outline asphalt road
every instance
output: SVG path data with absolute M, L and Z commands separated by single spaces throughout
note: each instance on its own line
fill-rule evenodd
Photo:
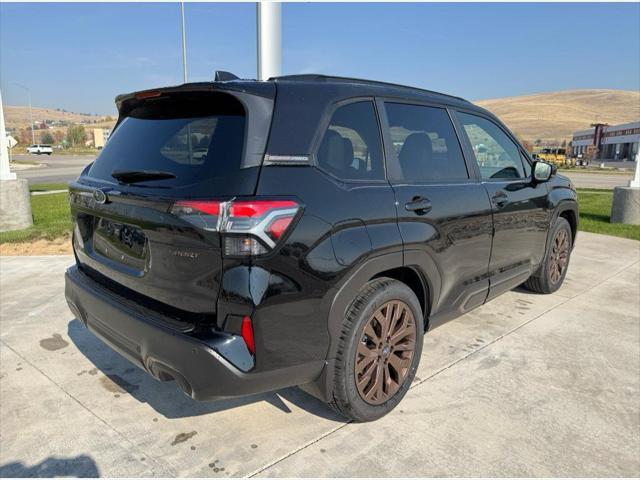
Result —
M 637 241 L 580 232 L 563 288 L 551 295 L 540 295 L 521 290 L 509 292 L 468 314 L 428 333 L 416 379 L 405 398 L 391 414 L 371 424 L 348 424 L 319 401 L 295 388 L 238 399 L 197 403 L 182 394 L 174 384 L 158 382 L 103 344 L 70 313 L 64 298 L 64 271 L 74 257 L 2 257 L 0 272 L 0 477 L 46 476 L 169 477 L 319 477 L 418 477 L 422 476 L 495 477 L 636 477 L 640 472 L 640 251 Z
M 19 178 L 26 179 L 31 183 L 57 183 L 61 182 L 65 183 L 73 180 L 77 178 L 84 167 L 96 158 L 92 155 L 54 155 L 49 156 L 43 155 L 15 155 L 14 157 L 18 162 L 23 161 L 36 162 L 40 164 L 38 167 L 28 168 L 24 165 L 19 165 L 14 170 Z
M 33 161 L 43 164 L 42 167 L 16 170 L 18 177 L 28 179 L 30 183 L 68 182 L 78 177 L 84 166 L 96 158 L 90 155 L 80 156 L 53 155 L 49 156 L 23 155 L 16 155 L 15 159 Z M 616 186 L 627 186 L 634 173 L 624 174 L 591 173 L 569 172 L 561 172 L 571 178 L 578 188 L 591 188 L 612 189 Z

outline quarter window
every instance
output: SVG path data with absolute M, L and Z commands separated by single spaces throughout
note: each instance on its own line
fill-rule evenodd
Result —
M 400 169 L 401 175 L 401 181 L 412 182 L 422 182 L 444 180 L 460 180 L 469 178 L 461 148 L 446 109 L 395 103 L 386 103 L 385 106 L 389 123 L 390 136 Z
M 464 129 L 470 142 L 483 179 L 498 179 L 521 178 L 525 177 L 519 148 L 496 124 L 482 117 L 460 112 L 456 112 L 457 116 Z
M 370 100 L 348 104 L 338 108 L 334 113 L 318 150 L 317 157 L 319 166 L 330 173 L 343 180 L 384 180 L 384 170 L 380 134 L 374 106 Z

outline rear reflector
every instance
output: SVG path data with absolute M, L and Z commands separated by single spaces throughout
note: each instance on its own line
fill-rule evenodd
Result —
M 251 318 L 247 316 L 244 316 L 242 322 L 241 331 L 241 335 L 243 339 L 246 344 L 248 349 L 252 355 L 255 355 L 255 345 L 254 336 Z

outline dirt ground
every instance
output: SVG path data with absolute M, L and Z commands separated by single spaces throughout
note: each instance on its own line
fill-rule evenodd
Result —
M 44 255 L 53 255 L 72 254 L 72 247 L 69 235 L 53 240 L 37 240 L 32 242 L 22 243 L 6 243 L 0 244 L 0 256 L 16 256 L 27 255 L 31 256 Z

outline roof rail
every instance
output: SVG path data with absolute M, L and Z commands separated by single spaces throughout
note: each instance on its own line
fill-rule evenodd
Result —
M 468 100 L 463 98 L 417 87 L 410 86 L 388 82 L 378 81 L 365 79 L 318 74 L 309 73 L 311 74 L 297 74 L 274 77 L 269 78 L 268 81 L 277 81 L 281 80 L 290 81 L 326 81 L 352 83 L 359 83 L 371 85 L 386 86 L 414 90 L 425 93 L 434 94 L 456 99 L 468 103 Z

